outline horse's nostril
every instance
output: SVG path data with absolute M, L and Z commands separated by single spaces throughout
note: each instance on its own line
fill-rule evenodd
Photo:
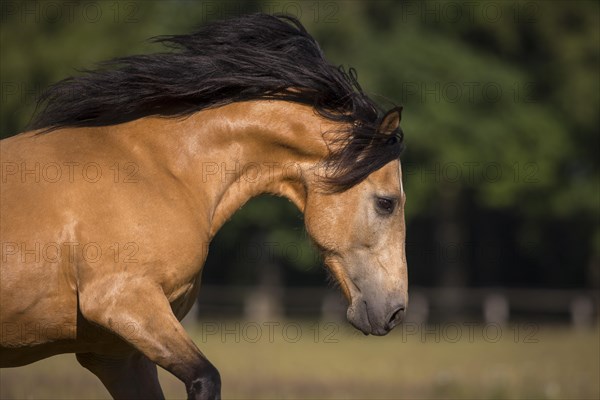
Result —
M 392 313 L 388 321 L 388 327 L 390 330 L 396 326 L 403 319 L 405 312 L 405 307 L 401 306 Z

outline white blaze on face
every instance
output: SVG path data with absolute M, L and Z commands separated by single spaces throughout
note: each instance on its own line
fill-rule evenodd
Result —
M 399 182 L 401 195 L 404 196 L 403 183 L 402 170 L 400 160 L 399 163 Z

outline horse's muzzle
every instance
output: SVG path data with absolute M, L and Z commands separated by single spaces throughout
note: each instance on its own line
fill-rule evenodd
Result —
M 347 319 L 352 325 L 366 335 L 371 334 L 379 336 L 385 335 L 401 322 L 405 315 L 406 311 L 406 300 L 387 301 L 380 303 L 376 301 L 370 302 L 362 298 L 359 299 L 354 299 L 347 310 Z

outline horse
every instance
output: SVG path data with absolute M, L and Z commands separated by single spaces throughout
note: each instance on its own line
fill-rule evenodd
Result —
M 2 264 L 1 269 L 1 367 L 18 367 L 59 353 L 75 353 L 79 363 L 98 377 L 114 398 L 164 398 L 157 376 L 157 364 L 184 382 L 189 399 L 219 399 L 222 381 L 218 371 L 186 333 L 180 322 L 196 301 L 209 243 L 224 223 L 249 199 L 263 193 L 286 197 L 303 213 L 306 230 L 322 255 L 324 263 L 348 301 L 347 320 L 364 334 L 385 335 L 402 320 L 408 303 L 404 210 L 405 202 L 400 161 L 404 140 L 400 126 L 401 106 L 385 112 L 360 88 L 355 70 L 329 64 L 314 38 L 293 17 L 255 14 L 209 23 L 193 34 L 155 37 L 153 41 L 166 46 L 165 52 L 117 58 L 49 87 L 41 96 L 29 130 L 1 141 L 2 168 L 1 209 Z

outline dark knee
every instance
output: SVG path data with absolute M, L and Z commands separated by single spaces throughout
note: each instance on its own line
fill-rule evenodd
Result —
M 207 364 L 198 369 L 196 375 L 192 381 L 187 385 L 188 399 L 193 400 L 219 400 L 221 391 L 221 379 L 218 370 L 211 364 Z

